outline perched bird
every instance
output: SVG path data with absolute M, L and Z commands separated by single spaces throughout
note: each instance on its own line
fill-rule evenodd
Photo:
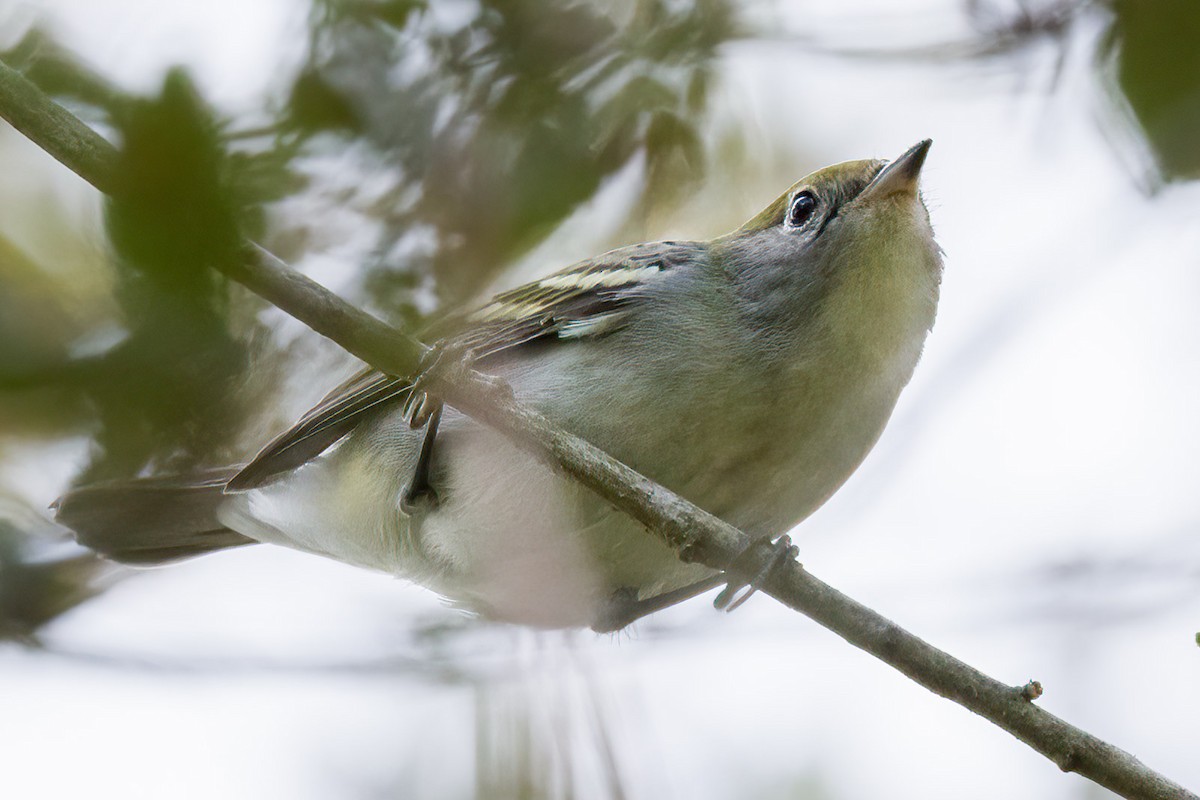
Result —
M 856 469 L 881 434 L 900 392 L 912 375 L 936 314 L 942 261 L 917 184 L 931 142 L 926 139 L 890 163 L 868 159 L 832 165 L 805 177 L 738 230 L 709 241 L 641 244 L 611 251 L 500 295 L 458 321 L 448 341 L 471 354 L 475 368 L 507 382 L 520 402 L 752 536 L 777 538 L 817 509 Z M 366 370 L 342 385 L 244 467 L 78 488 L 60 500 L 57 517 L 81 542 L 120 562 L 156 563 L 253 542 L 275 543 L 402 576 L 488 618 L 544 627 L 617 628 L 639 615 L 717 581 L 709 568 L 680 562 L 668 547 L 632 520 L 493 431 L 451 408 L 413 415 L 413 380 Z

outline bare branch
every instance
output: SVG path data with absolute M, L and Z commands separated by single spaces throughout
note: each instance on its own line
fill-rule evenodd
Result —
M 1133 756 L 1073 726 L 1030 702 L 1041 685 L 1007 686 L 934 647 L 809 574 L 795 561 L 771 572 L 762 590 L 905 674 L 924 687 L 988 719 L 1050 759 L 1063 770 L 1078 773 L 1124 797 L 1151 800 L 1200 800 L 1196 795 L 1144 766 Z M 433 377 L 433 386 L 448 402 L 546 458 L 667 542 L 682 559 L 724 570 L 737 558 L 749 574 L 757 574 L 773 555 L 771 549 L 646 478 L 580 439 L 557 429 L 542 416 L 517 404 L 503 388 L 461 366 L 451 366 Z M 420 347 L 410 338 L 347 303 L 314 282 L 290 270 L 263 249 L 247 241 L 244 263 L 226 269 L 226 274 L 374 366 L 394 375 L 412 371 Z M 116 150 L 109 143 L 47 97 L 19 73 L 0 62 L 0 116 L 101 191 L 110 186 Z
M 61 106 L 49 99 L 36 86 L 6 64 L 0 63 L 0 102 L 3 117 L 15 128 L 69 169 L 102 192 L 111 191 L 116 150 L 110 143 Z

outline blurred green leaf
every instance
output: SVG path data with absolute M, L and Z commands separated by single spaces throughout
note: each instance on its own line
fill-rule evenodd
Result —
M 1200 178 L 1200 4 L 1192 0 L 1112 0 L 1114 16 L 1104 52 L 1115 57 L 1117 86 L 1135 115 L 1155 156 L 1160 175 L 1167 180 Z
M 216 300 L 218 279 L 211 266 L 236 261 L 241 235 L 224 152 L 212 112 L 204 106 L 189 78 L 181 69 L 168 73 L 160 97 L 134 104 L 118 122 L 122 144 L 115 172 L 117 182 L 108 203 L 107 218 L 110 239 L 125 262 L 152 280 L 157 287 L 195 304 L 211 304 Z
M 121 143 L 115 188 L 108 200 L 106 220 L 118 270 L 117 296 L 124 314 L 128 337 L 106 355 L 88 389 L 101 427 L 97 433 L 98 459 L 87 471 L 84 478 L 129 476 L 153 462 L 161 469 L 166 464 L 203 461 L 225 448 L 234 448 L 246 414 L 243 372 L 249 363 L 245 340 L 230 329 L 228 287 L 214 267 L 236 261 L 244 229 L 258 225 L 262 214 L 252 200 L 265 189 L 252 187 L 237 170 L 257 162 L 251 155 L 235 159 L 227 153 L 220 126 L 184 72 L 175 69 L 168 74 L 158 97 L 133 102 L 117 121 Z
M 318 18 L 325 22 L 330 22 L 347 19 L 366 24 L 378 23 L 398 28 L 403 28 L 413 13 L 424 9 L 427 5 L 426 0 L 314 0 L 313 7 Z
M 288 102 L 289 123 L 307 132 L 314 132 L 322 130 L 343 130 L 352 134 L 361 132 L 363 123 L 346 98 L 326 82 L 319 72 L 306 68 L 298 76 L 292 86 Z

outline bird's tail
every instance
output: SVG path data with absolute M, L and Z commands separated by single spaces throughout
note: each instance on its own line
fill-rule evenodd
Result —
M 238 468 L 224 468 L 187 476 L 156 477 L 83 486 L 66 494 L 55 503 L 57 522 L 73 531 L 79 542 L 106 557 L 124 563 L 146 565 L 164 563 L 250 543 L 255 541 L 223 526 L 216 515 L 223 498 L 223 489 Z

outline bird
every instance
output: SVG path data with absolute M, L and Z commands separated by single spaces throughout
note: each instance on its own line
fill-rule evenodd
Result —
M 931 141 L 923 140 L 892 161 L 870 159 L 836 163 L 802 178 L 737 230 L 710 240 L 643 243 L 613 250 L 510 290 L 445 321 L 439 347 L 469 354 L 472 367 L 511 387 L 515 399 L 754 538 L 776 540 L 820 507 L 854 472 L 880 437 L 900 393 L 913 374 L 936 316 L 943 261 L 918 184 Z M 244 465 L 76 487 L 56 502 L 56 517 L 82 544 L 115 561 L 148 566 L 257 542 L 280 545 L 405 578 L 486 619 L 540 628 L 619 630 L 637 618 L 721 583 L 721 575 L 702 565 L 685 563 L 641 525 L 482 423 L 426 397 L 416 376 L 388 375 L 367 367 L 346 381 Z

